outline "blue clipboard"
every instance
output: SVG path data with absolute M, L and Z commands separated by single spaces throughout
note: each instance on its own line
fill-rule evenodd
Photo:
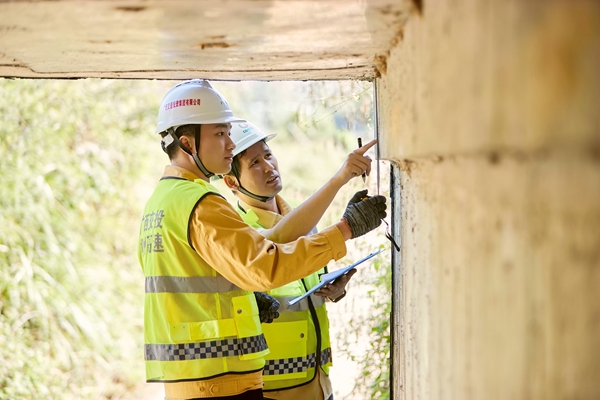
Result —
M 288 301 L 288 305 L 292 306 L 313 293 L 317 291 L 322 287 L 332 282 L 360 264 L 372 258 L 377 255 L 386 250 L 386 249 L 381 248 L 374 252 L 346 267 L 323 275 L 321 277 L 321 282 L 313 287 L 304 294 L 300 296 Z

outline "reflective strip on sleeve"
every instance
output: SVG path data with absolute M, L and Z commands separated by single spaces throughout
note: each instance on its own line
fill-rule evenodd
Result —
M 255 353 L 263 351 L 267 349 L 267 343 L 263 334 L 257 336 L 204 342 L 173 344 L 145 344 L 145 361 L 176 361 L 237 356 Z
M 151 276 L 145 278 L 145 293 L 222 293 L 241 289 L 225 278 L 220 276 L 214 277 L 185 277 L 163 276 Z
M 289 374 L 301 372 L 306 372 L 308 369 L 316 367 L 316 352 L 303 357 L 299 357 L 273 360 L 267 360 L 263 371 L 263 375 L 272 375 Z M 326 365 L 332 361 L 332 357 L 331 348 L 326 348 L 321 353 L 321 365 Z

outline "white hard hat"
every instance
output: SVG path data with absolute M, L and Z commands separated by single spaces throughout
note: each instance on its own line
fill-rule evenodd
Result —
M 211 85 L 208 81 L 199 79 L 193 79 L 179 84 L 170 89 L 164 97 L 159 110 L 156 133 L 160 133 L 165 131 L 170 128 L 175 128 L 183 125 L 192 124 L 205 124 L 224 123 L 243 122 L 244 120 L 234 116 L 225 98 L 216 90 Z
M 242 122 L 232 123 L 231 134 L 231 138 L 236 146 L 233 153 L 234 157 L 243 151 L 247 149 L 256 143 L 262 140 L 268 141 L 277 135 L 276 133 L 270 134 L 264 133 L 253 124 L 247 121 Z

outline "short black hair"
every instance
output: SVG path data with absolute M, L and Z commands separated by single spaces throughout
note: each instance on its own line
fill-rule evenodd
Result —
M 247 148 L 235 156 L 232 161 L 231 168 L 231 169 L 226 175 L 234 176 L 235 177 L 239 180 L 241 173 L 240 158 L 247 152 Z M 261 142 L 266 143 L 266 139 L 262 139 Z
M 191 124 L 183 125 L 175 128 L 175 135 L 178 139 L 182 136 L 186 135 L 187 136 L 194 136 L 196 127 L 200 127 L 199 125 Z M 174 159 L 177 153 L 179 147 L 176 142 L 173 142 L 167 147 L 166 152 L 170 160 Z M 170 134 L 166 131 L 160 133 L 162 138 L 163 138 Z
M 233 176 L 239 179 L 241 173 L 240 158 L 246 153 L 247 149 L 245 150 L 244 150 L 238 154 L 233 158 L 230 171 L 225 175 L 228 175 Z

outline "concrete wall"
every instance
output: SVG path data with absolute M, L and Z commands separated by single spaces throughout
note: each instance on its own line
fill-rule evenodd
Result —
M 415 13 L 409 20 L 397 44 L 386 58 L 387 69 L 378 83 L 382 156 L 395 161 L 395 227 L 403 248 L 394 258 L 396 277 L 395 311 L 394 399 L 600 399 L 600 1 L 427 0 L 422 3 L 422 14 Z

